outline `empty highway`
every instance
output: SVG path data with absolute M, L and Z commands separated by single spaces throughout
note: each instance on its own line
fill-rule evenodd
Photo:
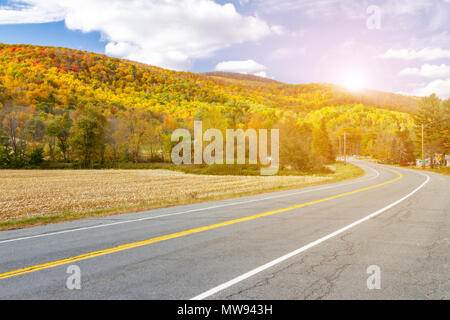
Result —
M 0 299 L 450 299 L 450 178 L 436 174 L 377 165 L 364 162 L 354 162 L 367 172 L 364 177 L 344 182 L 293 190 L 100 218 L 94 218 L 17 230 L 0 232 Z M 71 290 L 67 286 L 67 280 L 72 274 L 67 272 L 71 265 L 80 269 L 82 288 Z M 367 282 L 371 265 L 379 270 L 379 287 L 369 289 Z

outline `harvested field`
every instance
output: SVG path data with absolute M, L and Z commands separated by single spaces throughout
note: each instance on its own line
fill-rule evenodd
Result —
M 79 213 L 128 207 L 133 208 L 157 207 L 171 204 L 184 203 L 201 199 L 231 194 L 270 190 L 283 187 L 292 187 L 318 183 L 333 179 L 333 176 L 275 176 L 271 177 L 253 176 L 215 176 L 197 175 L 165 170 L 0 170 L 0 221 L 5 221 L 30 218 Z

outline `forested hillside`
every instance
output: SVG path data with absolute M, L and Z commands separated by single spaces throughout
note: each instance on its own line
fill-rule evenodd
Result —
M 270 100 L 277 101 L 283 98 L 279 95 L 292 98 L 289 100 L 285 100 L 284 108 L 291 108 L 297 111 L 309 111 L 326 106 L 350 104 L 364 104 L 378 107 L 384 109 L 409 113 L 414 113 L 417 109 L 419 99 L 402 95 L 365 89 L 353 92 L 343 87 L 336 85 L 324 83 L 318 84 L 310 84 L 290 85 L 281 83 L 277 81 L 252 75 L 221 72 L 205 73 L 223 85 L 231 84 L 235 84 L 247 89 L 257 94 L 261 94 Z
M 289 85 L 266 79 L 242 75 L 220 73 L 200 74 L 177 72 L 92 53 L 62 48 L 0 44 L 0 167 L 38 166 L 42 161 L 73 163 L 86 167 L 96 164 L 115 167 L 119 162 L 166 161 L 173 145 L 170 141 L 171 132 L 177 128 L 192 129 L 194 120 L 203 120 L 205 128 L 280 128 L 282 164 L 301 170 L 307 170 L 331 161 L 343 149 L 339 142 L 344 131 L 352 134 L 349 141 L 349 151 L 391 160 L 399 153 L 392 149 L 398 142 L 403 149 L 412 146 L 414 123 L 412 115 L 417 110 L 418 99 L 387 93 L 368 91 L 353 93 L 332 84 Z M 412 150 L 408 149 L 403 158 L 395 161 L 413 160 Z

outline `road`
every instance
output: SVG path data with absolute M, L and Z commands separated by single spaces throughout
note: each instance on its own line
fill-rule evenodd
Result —
M 0 299 L 450 299 L 450 179 L 443 176 L 400 168 L 393 168 L 361 162 L 357 162 L 366 172 L 365 176 L 351 181 L 294 190 L 101 218 L 94 218 L 25 229 L 0 232 Z M 78 266 L 81 273 L 81 290 L 68 290 L 68 266 Z M 368 289 L 368 266 L 378 267 L 380 288 Z

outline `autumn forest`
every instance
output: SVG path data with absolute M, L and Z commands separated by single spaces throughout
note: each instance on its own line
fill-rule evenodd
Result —
M 333 84 L 314 84 L 292 85 L 254 76 L 226 73 L 198 74 L 172 71 L 103 55 L 63 48 L 0 44 L 0 168 L 35 168 L 44 167 L 93 168 L 114 168 L 123 163 L 158 163 L 169 162 L 172 148 L 171 133 L 178 128 L 193 129 L 194 120 L 202 120 L 204 128 L 280 129 L 280 159 L 282 167 L 303 171 L 319 170 L 343 153 L 343 138 L 346 134 L 346 153 L 372 157 L 386 163 L 398 164 L 412 162 L 421 157 L 422 123 L 424 127 L 425 157 L 436 153 L 448 154 L 450 147 L 450 100 L 442 100 L 435 96 L 419 98 L 368 90 L 353 92 Z

